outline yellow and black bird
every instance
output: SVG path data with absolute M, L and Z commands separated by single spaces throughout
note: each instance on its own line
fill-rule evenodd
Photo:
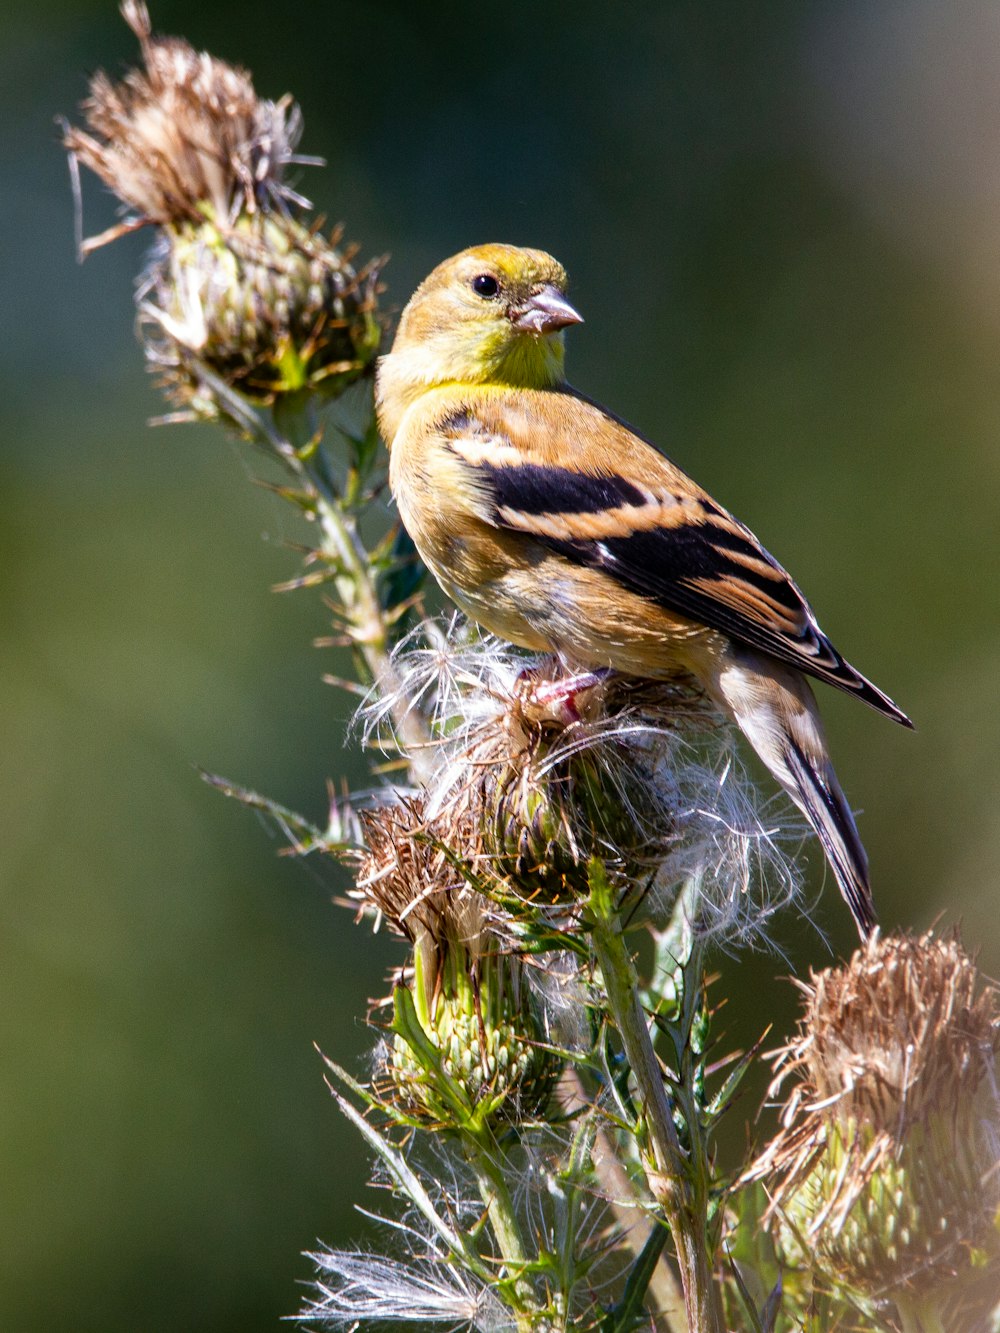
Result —
M 404 524 L 441 587 L 468 615 L 498 635 L 529 649 L 558 653 L 567 664 L 656 679 L 686 669 L 736 723 L 815 830 L 863 937 L 876 925 L 866 853 L 832 765 L 808 675 L 855 695 L 894 721 L 911 725 L 900 709 L 837 653 L 793 580 L 743 525 L 626 423 L 566 385 L 562 330 L 582 320 L 566 298 L 566 274 L 557 260 L 540 251 L 496 244 L 471 248 L 440 264 L 419 287 L 403 312 L 391 351 L 378 364 L 377 405 L 380 427 L 390 449 L 390 483 Z

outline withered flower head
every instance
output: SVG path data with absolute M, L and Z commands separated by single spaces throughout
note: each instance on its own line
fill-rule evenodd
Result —
M 514 655 L 492 658 L 493 643 L 483 641 L 484 659 L 510 673 L 510 679 L 466 681 L 454 700 L 455 716 L 443 720 L 442 767 L 431 787 L 432 809 L 457 811 L 476 828 L 481 854 L 512 890 L 536 903 L 571 903 L 588 892 L 589 861 L 596 856 L 619 884 L 643 891 L 681 834 L 682 811 L 676 791 L 664 787 L 662 768 L 664 739 L 678 737 L 684 723 L 704 714 L 703 698 L 688 682 L 644 684 L 602 671 L 568 676 L 557 658 L 545 658 L 530 666 Z
M 172 400 L 190 416 L 231 416 L 210 376 L 260 403 L 304 389 L 335 395 L 366 368 L 377 350 L 380 332 L 375 312 L 375 271 L 356 272 L 334 242 L 300 217 L 308 205 L 286 181 L 287 166 L 317 161 L 295 154 L 302 128 L 301 112 L 288 95 L 276 102 L 258 98 L 248 73 L 191 47 L 182 39 L 151 36 L 149 14 L 141 0 L 124 0 L 122 14 L 139 39 L 145 68 L 130 70 L 119 83 L 98 72 L 82 109 L 87 129 L 66 126 L 63 140 L 72 158 L 96 172 L 130 211 L 124 223 L 81 244 L 85 253 L 138 226 L 156 225 L 160 237 L 137 294 L 148 360 Z
M 288 164 L 311 160 L 296 157 L 295 150 L 303 128 L 299 107 L 287 95 L 277 102 L 257 98 L 249 72 L 195 50 L 183 39 L 152 36 L 148 11 L 142 0 L 125 0 L 121 14 L 138 38 L 146 70 L 131 69 L 117 85 L 102 71 L 91 80 L 90 97 L 81 105 L 90 132 L 73 126 L 65 128 L 64 145 L 136 213 L 136 221 L 166 226 L 201 221 L 208 210 L 219 224 L 235 222 L 238 215 L 301 201 L 283 177 Z
M 562 680 L 551 676 L 557 665 L 551 661 L 516 682 L 505 709 L 475 737 L 467 758 L 473 780 L 467 796 L 478 815 L 485 847 L 525 895 L 560 899 L 588 893 L 588 861 L 595 856 L 624 883 L 638 884 L 650 878 L 670 841 L 677 836 L 673 809 L 663 804 L 652 776 L 649 749 L 629 734 L 628 702 L 622 697 L 632 686 L 621 678 L 596 675 Z
M 997 1211 L 1000 1204 L 1000 1098 L 997 1081 L 1000 1023 L 997 989 L 983 979 L 956 936 L 874 936 L 846 965 L 817 973 L 803 989 L 806 1003 L 795 1040 L 781 1053 L 772 1095 L 791 1079 L 778 1134 L 751 1169 L 754 1177 L 767 1181 L 780 1240 L 788 1257 L 808 1260 L 834 1290 L 873 1300 L 891 1300 L 899 1310 L 960 1304 L 982 1286 L 983 1267 L 997 1260 Z M 975 1327 L 969 1308 L 955 1327 Z
M 802 882 L 782 844 L 791 833 L 786 816 L 768 811 L 734 752 L 734 739 L 691 678 L 645 683 L 602 671 L 571 676 L 555 657 L 527 658 L 493 637 L 453 628 L 439 634 L 433 625 L 423 629 L 429 646 L 402 645 L 394 657 L 400 693 L 367 709 L 368 735 L 380 738 L 388 709 L 419 700 L 437 743 L 421 756 L 433 770 L 426 779 L 431 811 L 462 810 L 477 830 L 481 854 L 516 897 L 538 907 L 571 908 L 589 895 L 591 860 L 597 859 L 620 893 L 627 896 L 630 920 L 667 920 L 682 890 L 692 929 L 721 940 L 765 940 L 768 921 L 780 905 L 797 895 Z
M 373 906 L 415 946 L 412 974 L 407 988 L 413 1005 L 401 1009 L 398 991 L 390 1071 L 398 1095 L 411 1110 L 446 1122 L 460 1110 L 492 1119 L 510 1114 L 529 1115 L 543 1103 L 552 1087 L 554 1062 L 542 1044 L 543 1028 L 535 1000 L 523 975 L 523 961 L 491 925 L 488 900 L 468 883 L 479 857 L 476 827 L 461 816 L 428 818 L 423 801 L 412 800 L 362 815 L 367 847 L 357 880 L 357 894 Z

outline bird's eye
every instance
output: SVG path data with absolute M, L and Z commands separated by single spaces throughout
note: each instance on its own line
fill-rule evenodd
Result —
M 472 280 L 472 287 L 476 294 L 485 299 L 492 299 L 498 296 L 501 287 L 496 277 L 490 274 L 480 274 Z

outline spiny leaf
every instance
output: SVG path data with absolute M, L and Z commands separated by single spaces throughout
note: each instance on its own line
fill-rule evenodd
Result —
M 257 792 L 234 783 L 220 776 L 199 769 L 199 774 L 206 783 L 227 796 L 250 808 L 260 811 L 276 825 L 287 839 L 294 854 L 304 856 L 316 850 L 338 854 L 357 848 L 361 844 L 346 827 L 340 832 L 333 828 L 324 831 L 300 814 Z
M 494 1276 L 462 1234 L 451 1227 L 439 1213 L 421 1182 L 399 1151 L 331 1084 L 330 1089 L 342 1113 L 356 1127 L 387 1169 L 397 1189 L 410 1199 L 453 1253 L 481 1278 L 488 1281 Z M 327 1066 L 338 1080 L 356 1094 L 369 1100 L 368 1095 L 341 1067 L 324 1057 Z
M 402 526 L 397 526 L 388 554 L 390 565 L 387 571 L 378 580 L 379 599 L 384 611 L 390 611 L 405 604 L 412 605 L 413 599 L 425 582 L 426 570 L 411 539 Z
M 366 478 L 370 472 L 380 446 L 380 436 L 377 421 L 373 415 L 368 421 L 363 431 L 359 433 L 342 432 L 350 447 L 352 464 L 362 478 Z
M 708 1115 L 714 1118 L 720 1117 L 728 1107 L 737 1090 L 740 1083 L 758 1054 L 771 1029 L 770 1024 L 750 1049 L 736 1059 L 735 1067 L 731 1070 L 722 1086 L 709 1102 L 705 1108 Z M 715 1064 L 713 1070 L 718 1068 L 720 1064 Z
M 263 489 L 267 490 L 299 508 L 309 514 L 314 515 L 316 511 L 317 499 L 315 491 L 308 489 L 303 489 L 289 485 L 282 485 L 260 478 L 256 478 L 254 483 Z

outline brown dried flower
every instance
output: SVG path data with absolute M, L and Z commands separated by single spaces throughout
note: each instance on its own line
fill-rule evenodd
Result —
M 497 696 L 495 708 L 470 729 L 466 742 L 455 755 L 454 772 L 441 780 L 449 808 L 461 809 L 477 828 L 482 852 L 514 891 L 537 902 L 571 902 L 588 894 L 589 859 L 596 856 L 621 886 L 641 891 L 679 839 L 679 800 L 675 790 L 666 790 L 661 772 L 664 737 L 679 737 L 686 724 L 702 716 L 703 699 L 688 683 L 646 684 L 599 673 L 566 678 L 558 659 L 546 659 L 511 682 L 508 694 Z
M 287 165 L 315 161 L 295 154 L 303 123 L 299 108 L 288 95 L 276 102 L 257 98 L 249 72 L 193 49 L 184 39 L 152 36 L 148 11 L 142 0 L 125 0 L 121 13 L 138 38 L 146 70 L 131 69 L 117 85 L 104 72 L 97 72 L 82 108 L 89 130 L 66 126 L 63 143 L 78 160 L 95 172 L 136 215 L 129 227 L 151 223 L 164 226 L 203 221 L 207 208 L 218 224 L 235 222 L 237 215 L 304 201 L 283 180 Z M 110 233 L 86 243 L 91 249 L 114 237 Z
M 538 908 L 571 913 L 590 892 L 590 859 L 599 859 L 635 922 L 668 920 L 683 887 L 691 928 L 720 940 L 766 940 L 773 913 L 800 893 L 801 877 L 785 849 L 788 821 L 784 811 L 767 810 L 738 760 L 731 735 L 690 678 L 648 683 L 600 672 L 570 676 L 556 657 L 527 658 L 493 636 L 439 631 L 431 625 L 426 648 L 404 643 L 393 658 L 400 689 L 366 709 L 367 737 L 394 746 L 395 737 L 383 727 L 391 711 L 420 702 L 435 742 L 422 750 L 432 813 L 459 812 L 476 828 L 479 855 L 514 898 Z
M 396 932 L 408 938 L 422 956 L 422 972 L 430 990 L 425 998 L 430 1003 L 442 955 L 451 937 L 461 939 L 473 962 L 477 961 L 483 940 L 485 899 L 470 888 L 462 869 L 473 865 L 477 855 L 476 829 L 467 819 L 428 818 L 425 798 L 411 798 L 359 813 L 366 849 L 360 856 L 354 897 L 374 907 Z
M 907 1328 L 907 1310 L 939 1310 L 963 1303 L 962 1329 L 975 1327 L 966 1301 L 982 1287 L 983 1268 L 998 1260 L 996 1220 L 1000 1199 L 1000 1094 L 997 1083 L 1000 1019 L 997 988 L 985 981 L 956 936 L 927 935 L 874 937 L 846 965 L 817 973 L 803 989 L 806 1007 L 795 1040 L 779 1054 L 772 1096 L 792 1079 L 781 1115 L 781 1129 L 751 1169 L 753 1178 L 766 1180 L 772 1196 L 771 1212 L 785 1256 L 815 1269 L 832 1289 L 875 1302 L 890 1299 Z

